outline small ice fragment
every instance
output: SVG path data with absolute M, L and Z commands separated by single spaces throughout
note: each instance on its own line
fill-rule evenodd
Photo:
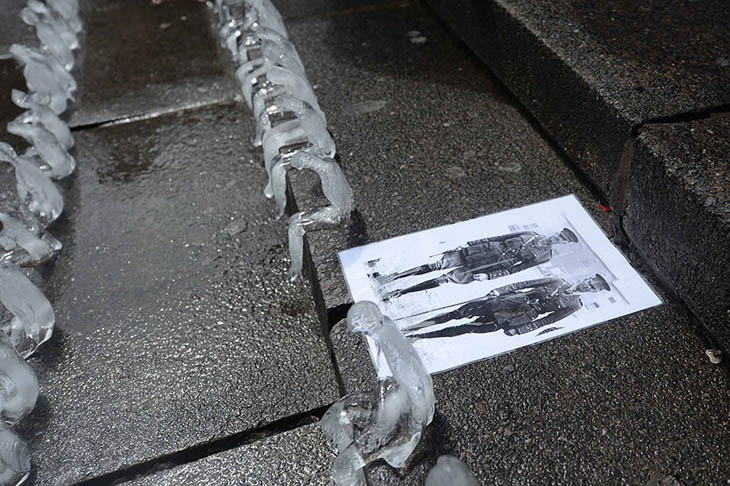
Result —
M 45 0 L 46 4 L 56 11 L 68 24 L 74 33 L 79 33 L 82 29 L 82 24 L 79 17 L 79 11 L 78 0 Z
M 0 161 L 9 162 L 15 169 L 17 192 L 22 204 L 27 205 L 28 209 L 46 226 L 58 218 L 63 210 L 63 199 L 57 187 L 30 158 L 16 155 L 12 147 L 6 143 L 0 141 Z
M 68 72 L 73 68 L 74 60 L 72 50 L 79 46 L 78 38 L 64 19 L 59 16 L 54 16 L 49 8 L 44 4 L 37 0 L 28 0 L 28 6 L 21 11 L 21 17 L 25 23 L 35 27 L 37 36 L 43 46 L 52 56 L 56 58 Z
M 45 96 L 50 96 L 49 108 L 53 110 L 58 115 L 66 110 L 68 100 L 74 100 L 72 93 L 77 88 L 75 80 L 56 59 L 37 50 L 17 44 L 12 44 L 9 50 L 13 58 L 24 67 L 23 72 L 28 87 L 32 94 L 33 98 L 40 102 Z
M 5 317 L 0 324 L 0 341 L 13 346 L 18 353 L 25 358 L 33 354 L 37 348 L 51 337 L 52 332 L 55 321 L 55 314 L 49 302 L 41 292 L 28 278 L 18 266 L 7 263 L 0 263 L 0 303 L 11 313 L 13 317 Z
M 15 105 L 28 110 L 15 119 L 18 122 L 35 124 L 39 123 L 53 134 L 58 141 L 64 148 L 68 150 L 74 145 L 74 141 L 67 123 L 62 120 L 47 106 L 50 102 L 50 97 L 46 98 L 45 103 L 39 103 L 26 93 L 16 89 L 11 90 L 11 97 Z
M 428 473 L 424 486 L 480 486 L 480 484 L 469 470 L 464 463 L 454 456 L 445 455 L 439 457 L 435 466 Z
M 335 157 L 335 144 L 327 130 L 325 122 L 318 113 L 308 103 L 287 95 L 280 95 L 273 102 L 278 111 L 292 113 L 295 119 L 278 125 L 265 133 L 263 139 L 264 159 L 265 167 L 269 176 L 269 181 L 264 191 L 267 197 L 275 196 L 277 204 L 278 214 L 283 214 L 286 205 L 285 190 L 285 175 L 283 171 L 272 172 L 275 157 L 279 155 L 281 149 L 286 146 L 303 141 L 308 142 L 312 146 L 306 150 L 322 157 Z
M 290 217 L 288 229 L 289 241 L 289 249 L 291 262 L 289 272 L 289 278 L 294 281 L 301 273 L 303 262 L 303 236 L 308 232 L 318 230 L 335 228 L 343 222 L 349 219 L 354 206 L 351 188 L 338 163 L 333 158 L 322 158 L 307 152 L 299 151 L 292 157 L 290 165 L 298 170 L 310 169 L 315 171 L 320 177 L 323 192 L 331 205 L 310 211 L 298 212 Z
M 9 428 L 5 424 L 0 424 L 0 485 L 7 486 L 17 486 L 21 484 L 27 479 L 30 474 L 31 466 L 31 456 L 30 451 L 26 443 Z
M 364 301 L 353 304 L 347 316 L 348 327 L 354 332 L 363 334 L 374 341 L 378 356 L 385 358 L 393 377 L 378 381 L 377 393 L 371 398 L 364 394 L 350 394 L 337 401 L 324 415 L 321 422 L 325 434 L 338 453 L 333 469 L 333 477 L 336 485 L 365 485 L 363 469 L 365 465 L 378 459 L 383 459 L 393 467 L 402 468 L 419 441 L 423 430 L 433 419 L 435 401 L 431 377 L 426 371 L 416 352 L 398 330 L 391 319 L 383 315 L 374 303 Z
M 423 44 L 427 42 L 427 37 L 423 36 L 418 36 L 416 37 L 411 37 L 410 39 L 411 43 L 416 44 Z
M 34 408 L 39 392 L 39 384 L 34 371 L 22 357 L 11 347 L 4 343 L 0 343 L 0 413 L 4 421 L 11 425 L 16 423 Z
M 48 167 L 46 171 L 51 178 L 59 179 L 68 176 L 75 170 L 76 164 L 74 159 L 55 137 L 52 132 L 41 126 L 23 123 L 16 120 L 8 123 L 7 127 L 7 131 L 23 138 L 32 145 L 34 150 Z
M 61 243 L 46 232 L 39 238 L 21 222 L 4 213 L 0 213 L 0 249 L 5 250 L 0 253 L 0 262 L 9 262 L 21 266 L 34 266 L 45 262 L 54 257 L 61 248 Z

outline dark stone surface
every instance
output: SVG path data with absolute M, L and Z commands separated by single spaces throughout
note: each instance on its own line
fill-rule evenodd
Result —
M 307 285 L 288 283 L 285 228 L 271 219 L 268 203 L 258 192 L 265 179 L 258 154 L 251 151 L 243 134 L 253 129 L 249 114 L 233 103 L 76 133 L 77 174 L 65 184 L 66 215 L 52 230 L 65 246 L 49 276 L 45 291 L 56 311 L 57 323 L 53 338 L 30 360 L 39 375 L 42 399 L 20 430 L 31 441 L 36 485 L 67 484 L 113 471 L 326 405 L 338 397 L 337 383 Z
M 82 18 L 86 32 L 77 73 L 79 87 L 78 100 L 70 119 L 73 126 L 92 124 L 129 117 L 144 116 L 233 99 L 238 92 L 230 66 L 229 58 L 219 49 L 217 34 L 212 27 L 212 16 L 205 4 L 194 1 L 166 1 L 156 5 L 149 0 L 90 0 L 83 5 Z
M 329 319 L 340 317 L 349 297 L 336 255 L 339 250 L 573 193 L 606 228 L 607 218 L 597 203 L 506 96 L 498 91 L 480 62 L 450 37 L 429 10 L 415 6 L 305 22 L 292 22 L 288 27 L 320 100 L 339 152 L 340 162 L 352 186 L 358 213 L 346 232 L 317 232 L 308 237 L 313 263 L 316 299 L 330 314 Z M 322 203 L 317 178 L 293 173 L 291 179 L 296 206 L 306 209 Z M 412 43 L 406 33 L 417 30 L 428 40 L 423 44 Z
M 730 114 L 721 114 L 702 120 L 684 123 L 650 125 L 644 128 L 636 144 L 632 169 L 628 208 L 624 222 L 627 233 L 657 271 L 669 281 L 710 331 L 730 351 L 730 273 L 726 265 L 730 258 L 730 132 Z
M 413 2 L 409 0 L 308 0 L 304 2 L 300 0 L 272 0 L 275 5 L 284 19 L 287 20 L 302 17 L 337 14 L 348 14 L 354 11 L 372 9 L 376 9 L 381 4 L 391 5 L 395 3 L 407 4 Z
M 38 42 L 34 29 L 23 22 L 20 17 L 20 11 L 26 6 L 27 0 L 3 0 L 2 5 L 2 15 L 0 15 L 0 60 L 10 59 L 9 48 L 14 43 L 32 46 L 36 46 Z
M 674 477 L 682 484 L 724 484 L 730 474 L 730 431 L 727 411 L 730 404 L 730 375 L 726 367 L 709 364 L 703 344 L 688 324 L 689 316 L 676 304 L 670 301 L 663 306 L 478 363 L 434 376 L 436 415 L 405 471 L 395 471 L 384 464 L 372 465 L 369 474 L 370 485 L 422 485 L 426 473 L 440 454 L 451 454 L 462 458 L 483 485 L 546 484 L 645 484 L 657 475 Z M 335 353 L 347 392 L 369 390 L 374 382 L 374 373 L 364 341 L 346 330 L 344 320 L 330 333 Z
M 2 59 L 0 62 L 0 140 L 10 144 L 17 150 L 23 150 L 28 144 L 21 138 L 7 133 L 6 129 L 7 123 L 11 121 L 24 111 L 14 105 L 11 99 L 11 89 L 17 89 L 26 90 L 24 77 L 21 69 L 18 67 L 13 59 Z
M 674 0 L 658 3 L 641 3 L 617 0 L 596 3 L 584 0 L 563 0 L 552 2 L 507 0 L 428 0 L 432 6 L 490 67 L 584 171 L 616 204 L 621 202 L 621 190 L 618 186 L 619 159 L 624 141 L 628 138 L 632 127 L 655 118 L 696 111 L 730 103 L 730 64 L 726 47 L 730 42 L 730 21 L 725 0 L 692 1 Z
M 334 455 L 327 443 L 318 424 L 306 426 L 233 449 L 125 484 L 132 486 L 168 486 L 217 484 L 215 485 L 276 485 L 307 486 L 311 485 L 324 486 L 332 485 L 331 472 Z

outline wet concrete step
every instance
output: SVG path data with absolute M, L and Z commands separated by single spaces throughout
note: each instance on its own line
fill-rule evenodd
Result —
M 307 236 L 315 294 L 324 320 L 333 324 L 342 316 L 350 300 L 336 252 L 351 247 L 573 193 L 608 228 L 608 218 L 594 198 L 519 111 L 518 107 L 494 85 L 483 65 L 450 36 L 429 9 L 414 4 L 407 8 L 394 8 L 327 19 L 288 23 L 288 28 L 313 83 L 337 145 L 341 165 L 353 189 L 357 211 L 352 225 L 344 232 L 319 232 Z M 308 173 L 290 173 L 293 201 L 302 210 L 323 204 L 318 180 Z M 407 34 L 417 29 L 427 42 L 415 44 Z M 448 59 L 450 68 L 444 69 L 444 59 Z
M 290 284 L 286 274 L 286 228 L 272 220 L 268 203 L 257 191 L 266 182 L 258 152 L 251 149 L 244 134 L 254 129 L 249 114 L 236 102 L 151 119 L 76 132 L 77 172 L 66 185 L 64 217 L 52 230 L 65 247 L 51 270 L 44 290 L 55 308 L 57 322 L 53 337 L 30 361 L 39 376 L 42 397 L 33 413 L 18 427 L 33 452 L 33 481 L 34 485 L 63 485 L 108 474 L 193 447 L 217 441 L 328 405 L 339 397 L 336 378 L 307 284 Z
M 730 350 L 730 271 L 727 267 L 730 257 L 730 142 L 730 115 L 718 113 L 705 119 L 681 123 L 649 124 L 642 128 L 635 147 L 624 226 L 631 239 L 655 269 L 683 298 L 725 350 Z
M 222 485 L 249 485 L 328 486 L 334 484 L 331 478 L 331 469 L 335 456 L 328 446 L 319 424 L 306 426 L 207 457 L 203 459 L 126 483 L 125 486 L 165 486 L 217 484 Z
M 695 161 L 706 148 L 717 154 L 712 171 L 698 177 L 726 181 L 730 176 L 728 139 L 718 133 L 693 142 L 693 152 L 687 151 L 681 140 L 671 137 L 670 131 L 652 128 L 654 124 L 689 122 L 679 132 L 691 132 L 694 122 L 714 112 L 726 113 L 730 104 L 730 22 L 725 1 L 687 2 L 679 0 L 659 3 L 616 0 L 598 3 L 575 0 L 548 2 L 512 0 L 427 0 L 434 9 L 504 83 L 588 178 L 607 195 L 619 215 L 623 215 L 627 200 L 633 208 L 625 227 L 633 242 L 707 326 L 726 347 L 730 324 L 726 303 L 730 294 L 730 275 L 726 268 L 729 232 L 725 216 L 730 209 L 726 198 L 713 194 L 717 201 L 710 210 L 702 206 L 711 185 L 676 183 L 694 178 Z M 665 147 L 651 159 L 622 157 L 627 140 L 645 145 L 645 138 L 636 136 L 650 126 L 651 145 Z M 687 238 L 666 237 L 661 228 L 683 228 Z M 690 278 L 684 268 L 697 265 L 701 268 Z
M 398 472 L 384 464 L 374 465 L 368 475 L 370 485 L 420 485 L 440 454 L 460 456 L 483 485 L 540 484 L 723 484 L 730 475 L 730 431 L 727 410 L 730 403 L 730 375 L 726 368 L 711 364 L 704 353 L 704 344 L 693 331 L 683 307 L 668 299 L 665 305 L 544 343 L 433 376 L 437 412 L 407 468 Z M 364 340 L 348 330 L 344 321 L 334 327 L 330 337 L 347 393 L 371 390 L 376 378 Z M 657 482 L 667 477 L 679 482 Z

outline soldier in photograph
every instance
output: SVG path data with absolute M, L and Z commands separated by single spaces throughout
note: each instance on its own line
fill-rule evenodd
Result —
M 434 288 L 447 283 L 467 284 L 476 281 L 490 280 L 522 271 L 549 261 L 553 255 L 553 245 L 579 242 L 577 236 L 567 227 L 561 231 L 548 237 L 532 231 L 526 231 L 469 241 L 466 246 L 445 252 L 437 262 L 426 264 L 401 272 L 383 276 L 375 275 L 376 281 L 385 284 L 405 277 L 424 274 L 445 269 L 454 269 L 440 276 L 403 289 L 398 289 L 388 292 L 382 296 L 383 300 L 390 300 L 406 294 Z
M 456 309 L 402 329 L 406 336 L 415 339 L 451 337 L 472 333 L 486 333 L 501 330 L 508 336 L 521 335 L 555 323 L 567 317 L 582 307 L 581 293 L 604 291 L 610 290 L 610 286 L 603 276 L 597 275 L 575 283 L 570 283 L 560 278 L 541 278 L 507 285 L 491 291 L 484 297 L 464 304 Z M 472 319 L 470 322 L 425 333 L 415 333 L 416 330 L 465 318 Z

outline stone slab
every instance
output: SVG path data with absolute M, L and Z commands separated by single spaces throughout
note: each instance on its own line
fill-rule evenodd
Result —
M 79 86 L 78 103 L 73 109 L 70 120 L 72 126 L 95 124 L 131 117 L 147 116 L 231 99 L 238 94 L 229 60 L 219 47 L 216 33 L 212 27 L 212 14 L 204 3 L 193 1 L 167 1 L 156 4 L 149 0 L 93 0 L 82 4 L 82 17 L 85 33 L 76 74 Z
M 678 0 L 652 4 L 617 0 L 596 3 L 582 0 L 563 0 L 552 2 L 512 0 L 429 0 L 429 4 L 488 65 L 589 177 L 598 186 L 619 206 L 623 196 L 619 175 L 621 150 L 634 127 L 653 119 L 709 109 L 730 103 L 730 61 L 727 50 L 730 39 L 730 22 L 724 0 L 698 2 Z
M 357 213 L 345 232 L 319 232 L 308 236 L 316 298 L 330 324 L 343 314 L 349 298 L 336 253 L 351 247 L 573 193 L 607 229 L 609 217 L 548 144 L 526 120 L 508 96 L 498 90 L 484 66 L 447 33 L 437 17 L 420 5 L 289 24 L 289 29 L 324 110 L 338 150 L 340 163 L 353 189 Z M 318 182 L 312 175 L 292 174 L 291 183 L 296 206 L 305 209 L 322 204 Z M 413 43 L 407 33 L 416 30 L 426 39 L 425 43 Z
M 631 239 L 655 268 L 677 291 L 716 338 L 730 351 L 730 273 L 726 267 L 730 257 L 730 146 L 730 114 L 717 114 L 706 119 L 683 123 L 655 124 L 646 126 L 639 136 L 634 153 L 628 204 L 624 225 Z
M 656 477 L 671 477 L 683 484 L 724 484 L 730 477 L 730 424 L 727 412 L 730 401 L 730 374 L 727 367 L 712 365 L 705 355 L 705 345 L 694 332 L 684 308 L 669 300 L 665 305 L 537 345 L 434 376 L 436 415 L 407 468 L 398 472 L 383 464 L 373 465 L 368 474 L 371 486 L 421 484 L 438 456 L 448 453 L 462 458 L 482 484 L 507 485 L 524 484 L 647 484 Z M 344 320 L 333 328 L 330 339 L 347 392 L 370 390 L 376 378 L 363 339 L 347 331 Z
M 166 486 L 214 484 L 221 485 L 254 485 L 329 486 L 334 484 L 331 478 L 331 470 L 334 459 L 334 455 L 327 443 L 319 425 L 313 424 L 270 437 L 187 464 L 127 483 L 130 486 Z
M 46 294 L 54 306 L 57 324 L 53 337 L 30 361 L 39 376 L 42 399 L 21 430 L 32 448 L 35 485 L 64 485 L 98 476 L 325 406 L 339 397 L 336 378 L 307 284 L 291 284 L 287 277 L 286 231 L 257 189 L 266 181 L 258 151 L 252 151 L 244 134 L 254 129 L 249 114 L 237 103 L 161 116 L 150 120 L 76 131 L 77 174 L 65 185 L 65 216 L 52 230 L 65 246 L 54 268 L 47 270 Z
M 275 5 L 284 19 L 287 20 L 303 17 L 340 14 L 347 14 L 353 11 L 368 9 L 376 9 L 383 4 L 387 5 L 397 3 L 411 3 L 410 0 L 369 0 L 310 0 L 303 2 L 296 0 L 272 0 Z
M 23 22 L 20 17 L 20 12 L 27 5 L 27 0 L 3 0 L 2 13 L 0 17 L 0 60 L 10 59 L 9 49 L 11 45 L 16 43 L 26 45 L 36 45 L 38 41 L 34 29 Z

